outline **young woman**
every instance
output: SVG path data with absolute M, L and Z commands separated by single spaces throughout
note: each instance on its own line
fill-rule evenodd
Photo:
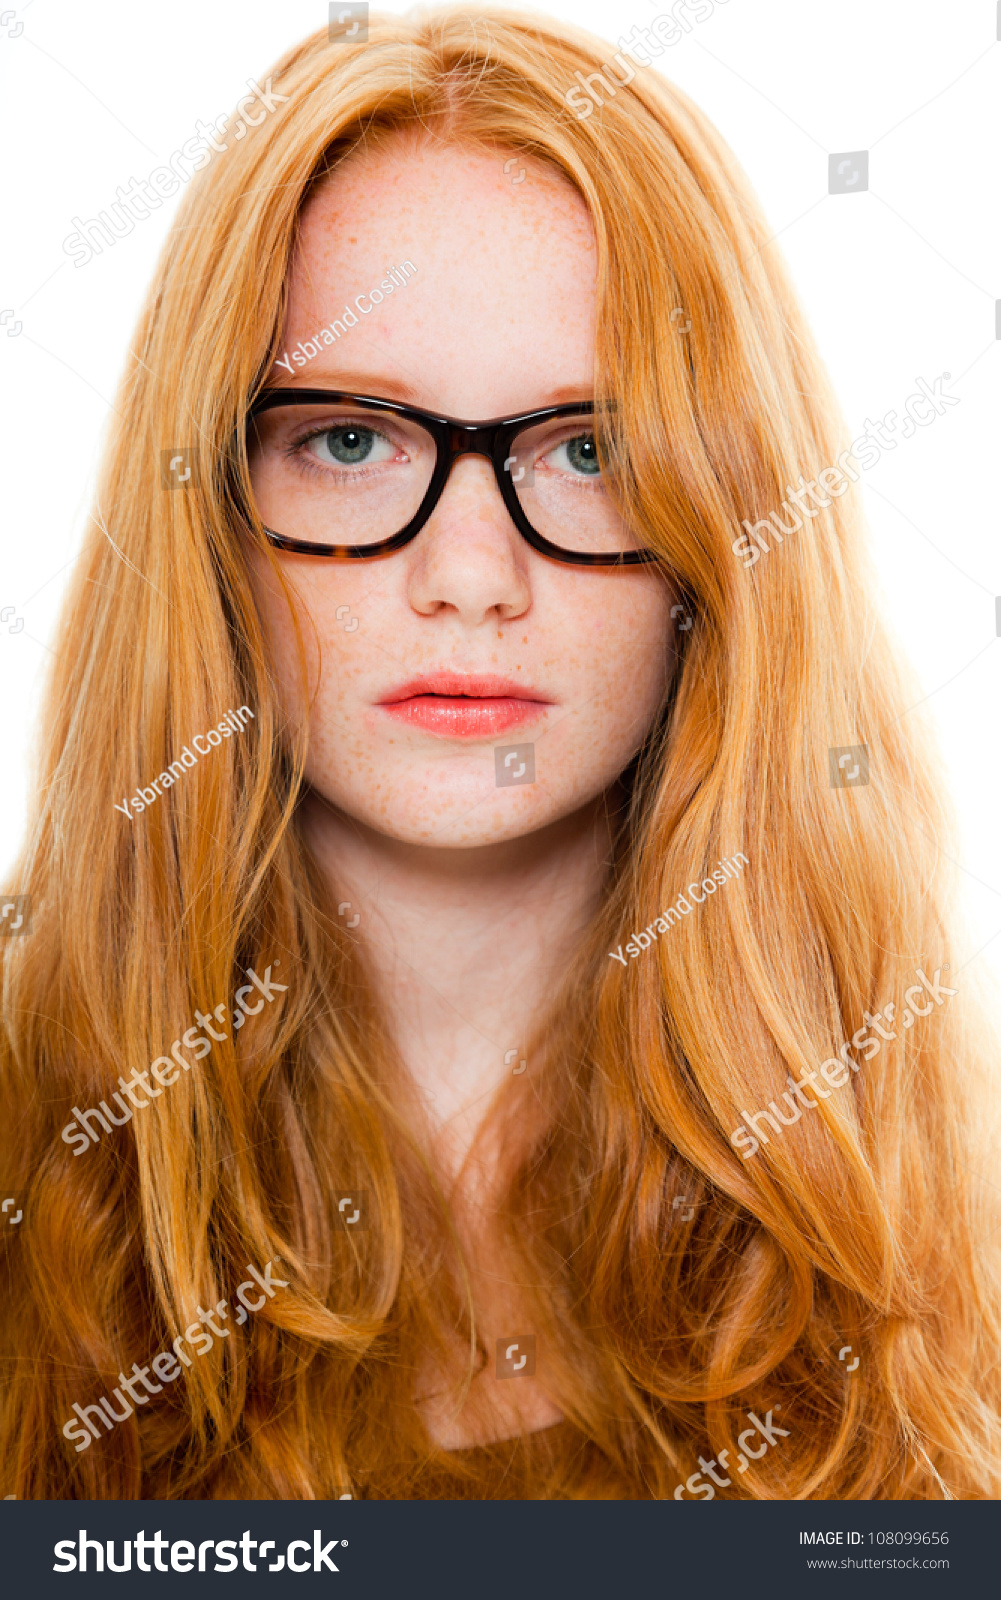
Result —
M 24 1226 L 5 1231 L 3 1492 L 21 1497 L 508 1497 L 976 1498 L 998 1493 L 998 1291 L 972 1130 L 984 1045 L 943 912 L 940 782 L 905 713 L 918 696 L 893 662 L 872 607 L 852 458 L 778 257 L 732 158 L 700 114 L 655 72 L 602 69 L 606 48 L 573 30 L 509 15 L 442 14 L 374 25 L 366 44 L 310 38 L 273 71 L 273 111 L 214 156 L 182 205 L 137 335 L 54 667 L 33 829 L 18 869 L 34 932 L 3 943 L 5 1191 L 23 1196 Z M 773 509 L 788 532 L 749 541 Z

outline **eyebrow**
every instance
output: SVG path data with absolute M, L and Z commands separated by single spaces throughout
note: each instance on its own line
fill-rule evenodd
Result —
M 378 375 L 353 371 L 333 373 L 316 369 L 307 374 L 297 373 L 298 382 L 281 383 L 269 381 L 267 388 L 293 389 L 298 388 L 328 389 L 398 400 L 422 410 L 433 411 L 437 409 L 415 387 L 400 376 Z M 580 384 L 560 385 L 548 392 L 548 397 L 537 401 L 537 408 L 593 400 L 593 387 Z
M 397 399 L 416 406 L 421 405 L 418 391 L 402 377 L 386 375 L 380 376 L 368 373 L 342 371 L 334 373 L 313 366 L 307 373 L 296 373 L 297 382 L 269 382 L 268 386 L 283 389 L 305 388 L 337 390 L 362 394 L 370 394 L 389 399 Z

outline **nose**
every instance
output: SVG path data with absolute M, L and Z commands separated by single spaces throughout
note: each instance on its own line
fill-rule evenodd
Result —
M 467 627 L 477 628 L 488 622 L 512 620 L 523 615 L 532 603 L 529 575 L 530 549 L 515 527 L 501 497 L 486 450 L 459 438 L 451 476 L 430 520 L 406 553 L 412 553 L 408 582 L 409 603 L 420 615 L 452 614 Z

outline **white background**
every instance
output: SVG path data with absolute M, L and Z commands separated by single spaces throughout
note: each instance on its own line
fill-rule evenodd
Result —
M 885 455 L 861 478 L 882 585 L 884 613 L 916 666 L 938 727 L 962 824 L 960 863 L 973 932 L 953 971 L 1001 930 L 1001 840 L 994 825 L 1001 772 L 1001 650 L 996 637 L 994 596 L 1001 593 L 1001 566 L 993 476 L 999 437 L 994 297 L 1001 295 L 997 201 L 1001 66 L 996 0 L 728 0 L 663 53 L 656 64 L 707 112 L 739 157 L 780 240 L 854 436 L 942 372 L 961 403 Z M 327 5 L 304 0 L 176 0 L 165 6 L 126 0 L 32 0 L 0 11 L 0 98 L 5 226 L 0 285 L 0 375 L 3 447 L 0 605 L 15 608 L 0 625 L 0 874 L 7 873 L 26 823 L 27 779 L 41 675 L 53 658 L 55 611 L 84 532 L 106 418 L 153 267 L 180 195 L 79 270 L 61 250 L 73 216 L 93 217 L 134 177 L 143 178 L 195 133 L 195 121 L 224 114 L 289 45 L 326 24 Z M 612 10 L 587 0 L 555 0 L 547 9 L 613 41 L 670 8 L 667 0 L 632 0 Z M 827 195 L 828 153 L 870 149 L 869 192 Z M 978 961 L 1001 967 L 1001 937 Z

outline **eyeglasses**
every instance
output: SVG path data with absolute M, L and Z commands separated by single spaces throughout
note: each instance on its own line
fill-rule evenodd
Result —
M 612 500 L 599 462 L 591 402 L 575 402 L 483 423 L 441 417 L 401 403 L 339 391 L 301 388 L 268 390 L 252 405 L 247 422 L 247 447 L 254 509 L 272 546 L 286 551 L 346 559 L 376 557 L 394 552 L 414 540 L 438 506 L 456 458 L 471 452 L 491 460 L 499 492 L 517 529 L 534 549 L 559 561 L 592 566 L 633 565 L 657 560 L 653 551 L 642 548 Z

